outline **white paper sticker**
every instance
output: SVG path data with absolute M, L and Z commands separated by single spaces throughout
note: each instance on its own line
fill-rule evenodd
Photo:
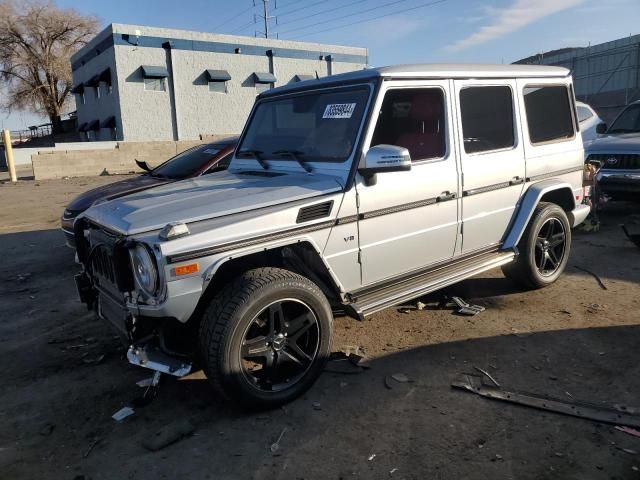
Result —
M 322 118 L 325 119 L 348 118 L 352 118 L 351 117 L 355 109 L 356 103 L 345 103 L 341 104 L 328 104 L 326 107 Z

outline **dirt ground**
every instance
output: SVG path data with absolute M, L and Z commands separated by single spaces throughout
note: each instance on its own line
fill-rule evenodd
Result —
M 359 374 L 325 373 L 304 397 L 278 410 L 250 415 L 216 399 L 199 374 L 183 380 L 165 378 L 156 399 L 120 424 L 110 416 L 142 393 L 135 383 L 150 374 L 125 362 L 124 351 L 108 326 L 99 321 L 78 302 L 73 280 L 76 266 L 59 230 L 59 216 L 66 203 L 79 192 L 122 177 L 97 177 L 0 185 L 0 364 L 5 368 L 0 381 L 0 479 L 244 479 L 352 479 L 625 479 L 640 478 L 640 440 L 605 424 L 495 401 L 449 387 L 459 372 L 473 373 L 476 366 L 486 370 L 504 387 L 567 398 L 640 408 L 640 251 L 624 237 L 617 224 L 625 222 L 640 230 L 639 205 L 610 203 L 604 212 L 602 229 L 597 233 L 576 232 L 568 270 L 555 285 L 540 291 L 521 291 L 495 270 L 448 289 L 488 308 L 476 317 L 458 316 L 450 309 L 436 309 L 440 295 L 425 297 L 426 311 L 389 309 L 363 322 L 337 317 L 333 351 L 359 347 L 371 360 L 371 368 Z M 157 452 L 149 452 L 140 444 L 163 426 L 187 418 L 196 426 L 195 434 Z M 385 376 L 403 373 L 412 381 L 385 386 Z M 574 267 L 586 267 L 601 276 L 606 291 L 592 277 Z M 269 447 L 283 434 L 276 452 Z

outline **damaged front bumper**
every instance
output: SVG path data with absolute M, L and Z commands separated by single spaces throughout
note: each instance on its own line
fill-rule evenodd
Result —
M 159 344 L 159 339 L 155 336 L 132 345 L 128 348 L 127 357 L 129 363 L 163 373 L 179 377 L 182 377 L 190 373 L 193 364 L 184 357 L 165 353 Z

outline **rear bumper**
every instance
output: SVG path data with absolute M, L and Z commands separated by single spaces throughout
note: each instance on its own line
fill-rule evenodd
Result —
M 591 209 L 589 205 L 582 204 L 579 205 L 573 210 L 568 214 L 569 220 L 572 227 L 575 227 L 583 223 L 586 218 L 590 213 Z

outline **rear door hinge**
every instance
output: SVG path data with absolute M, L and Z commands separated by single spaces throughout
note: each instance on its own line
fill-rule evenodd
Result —
M 358 192 L 356 192 L 356 206 L 358 210 L 360 207 L 360 201 Z
M 361 254 L 361 250 L 358 250 L 357 262 L 360 264 L 362 264 Z

